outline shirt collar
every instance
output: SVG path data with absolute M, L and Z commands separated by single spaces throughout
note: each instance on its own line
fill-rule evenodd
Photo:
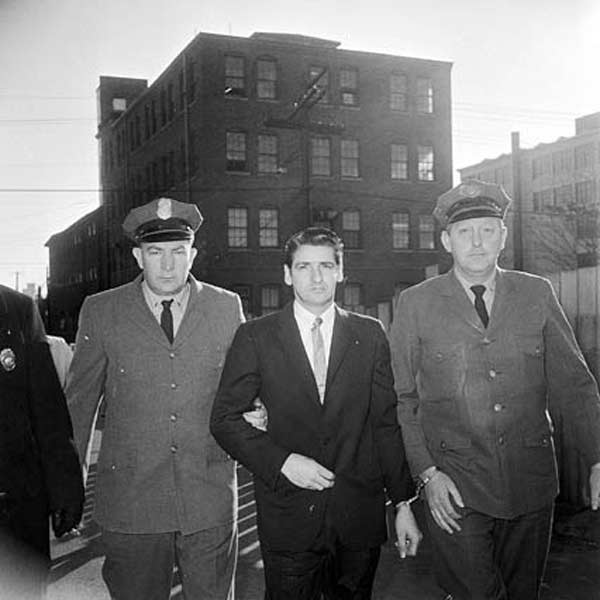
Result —
M 316 317 L 315 315 L 304 307 L 296 300 L 294 300 L 293 307 L 294 315 L 298 323 L 308 328 L 312 327 Z M 320 316 L 322 320 L 323 324 L 327 326 L 333 322 L 335 315 L 335 303 L 332 303 Z
M 153 308 L 161 305 L 162 301 L 172 299 L 181 308 L 189 296 L 190 286 L 189 280 L 186 284 L 177 294 L 170 296 L 164 296 L 154 293 L 150 288 L 145 280 L 142 280 L 142 288 L 144 295 L 148 302 Z
M 491 293 L 495 292 L 496 279 L 497 275 L 497 270 L 496 268 L 488 279 L 481 283 L 481 285 L 484 285 L 487 291 Z M 454 268 L 454 275 L 465 290 L 470 291 L 473 284 L 469 282 Z

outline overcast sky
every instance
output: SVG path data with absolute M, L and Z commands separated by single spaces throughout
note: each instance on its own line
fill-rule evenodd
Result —
M 404 0 L 309 0 L 285 3 L 273 0 L 0 0 L 0 282 L 14 287 L 18 275 L 20 285 L 45 282 L 48 238 L 99 205 L 95 93 L 100 75 L 139 77 L 153 81 L 199 31 L 248 37 L 255 31 L 289 32 L 341 41 L 341 48 L 452 61 L 454 170 L 510 151 L 510 132 L 519 130 L 523 148 L 574 134 L 574 117 L 600 111 L 600 2 L 596 0 L 420 0 L 411 3 Z

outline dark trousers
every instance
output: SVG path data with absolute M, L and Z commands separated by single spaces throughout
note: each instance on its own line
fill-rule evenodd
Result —
M 0 598 L 19 598 L 19 600 L 31 600 L 41 598 L 45 591 L 49 564 L 49 530 L 47 502 L 44 496 L 14 500 L 3 494 L 0 498 Z
M 310 550 L 303 552 L 278 552 L 262 549 L 266 585 L 265 600 L 370 600 L 374 578 L 380 555 L 380 547 L 353 550 L 343 547 L 332 532 L 328 532 L 316 542 Z
M 553 505 L 512 519 L 499 519 L 468 509 L 459 509 L 462 516 L 460 520 L 461 531 L 450 534 L 444 531 L 434 522 L 430 512 L 426 510 L 428 528 L 432 540 L 434 553 L 434 569 L 439 585 L 456 600 L 538 600 L 550 542 L 553 512 Z
M 113 600 L 168 600 L 171 596 L 174 566 L 178 568 L 184 600 L 234 600 L 234 582 L 237 554 L 237 531 L 232 523 L 187 535 L 177 532 L 170 532 L 154 534 L 128 534 L 103 530 L 102 543 L 106 557 L 102 569 L 102 575 Z

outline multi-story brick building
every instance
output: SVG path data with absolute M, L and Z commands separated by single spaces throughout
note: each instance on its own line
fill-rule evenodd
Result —
M 437 262 L 437 245 L 431 210 L 437 196 L 452 186 L 450 63 L 340 49 L 338 42 L 298 35 L 257 33 L 247 38 L 200 33 L 149 87 L 145 80 L 114 77 L 100 77 L 98 133 L 102 189 L 101 205 L 106 212 L 108 259 L 101 279 L 105 288 L 131 279 L 137 271 L 119 227 L 129 208 L 163 195 L 198 204 L 206 220 L 197 237 L 199 252 L 193 271 L 200 278 L 238 291 L 245 300 L 247 313 L 257 315 L 279 307 L 287 296 L 282 284 L 281 252 L 284 239 L 307 224 L 329 224 L 344 238 L 346 249 L 346 280 L 338 298 L 343 305 L 389 317 L 391 299 L 397 290 L 424 279 L 424 268 Z
M 575 136 L 562 137 L 554 142 L 540 144 L 530 149 L 520 149 L 518 163 L 520 172 L 522 265 L 524 270 L 540 274 L 547 274 L 597 263 L 599 230 L 598 225 L 598 216 L 600 168 L 600 112 L 575 119 Z M 503 184 L 510 195 L 514 192 L 513 157 L 505 154 L 495 159 L 489 159 L 458 170 L 462 180 L 474 178 Z
M 69 341 L 73 341 L 76 332 L 78 312 L 85 297 L 107 287 L 102 285 L 102 270 L 103 257 L 106 253 L 106 244 L 103 238 L 104 225 L 102 208 L 97 208 L 80 219 L 63 231 L 50 237 L 46 244 L 49 249 L 50 274 L 48 280 L 48 293 L 44 309 L 47 331 L 51 333 L 63 336 Z

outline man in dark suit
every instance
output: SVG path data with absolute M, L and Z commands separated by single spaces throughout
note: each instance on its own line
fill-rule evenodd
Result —
M 73 420 L 76 444 L 82 457 L 86 456 L 96 411 L 103 396 L 105 405 L 105 420 L 98 463 L 94 517 L 101 526 L 106 557 L 102 574 L 113 599 L 120 600 L 167 600 L 171 595 L 174 565 L 178 567 L 184 597 L 208 600 L 233 600 L 237 544 L 237 492 L 235 464 L 217 445 L 208 432 L 210 410 L 228 346 L 243 316 L 238 295 L 195 279 L 189 272 L 196 254 L 192 241 L 203 219 L 196 205 L 163 197 L 131 210 L 122 227 L 135 245 L 132 252 L 142 272 L 133 282 L 86 298 L 81 310 L 75 353 L 71 366 L 66 393 Z
M 537 276 L 498 268 L 497 261 L 508 234 L 503 221 L 510 199 L 500 186 L 473 180 L 461 184 L 440 197 L 434 213 L 443 228 L 441 241 L 454 260 L 453 270 L 404 291 L 398 299 L 390 339 L 399 411 L 411 471 L 425 483 L 428 525 L 434 547 L 434 564 L 439 584 L 456 600 L 533 600 L 538 597 L 549 545 L 554 499 L 557 493 L 557 475 L 550 413 L 558 407 L 566 427 L 575 432 L 580 451 L 590 467 L 591 507 L 596 510 L 600 501 L 600 405 L 597 387 L 549 282 Z
M 81 518 L 84 495 L 79 463 L 72 439 L 72 428 L 63 393 L 53 364 L 39 312 L 31 298 L 0 285 L 0 598 L 32 599 L 42 597 L 50 558 L 48 518 L 50 513 L 55 536 L 59 537 L 76 526 Z
M 397 507 L 395 524 L 401 556 L 414 555 L 421 536 L 407 501 L 411 482 L 405 462 L 401 432 L 396 419 L 396 405 L 387 339 L 379 321 L 342 310 L 334 304 L 335 286 L 343 280 L 342 243 L 335 233 L 325 228 L 309 228 L 290 237 L 285 248 L 284 280 L 293 288 L 294 300 L 281 311 L 241 325 L 228 353 L 211 418 L 211 432 L 224 449 L 254 473 L 259 535 L 265 570 L 267 600 L 311 600 L 323 594 L 326 599 L 369 599 L 382 543 L 386 537 L 385 503 L 386 491 Z M 258 395 L 268 412 L 268 432 L 250 426 L 242 417 Z

